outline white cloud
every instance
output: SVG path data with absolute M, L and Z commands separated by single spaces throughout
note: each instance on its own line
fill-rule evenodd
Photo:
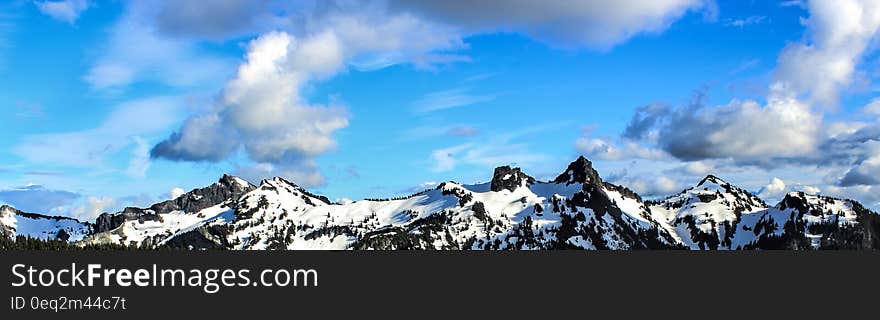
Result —
M 822 116 L 813 112 L 809 105 L 797 99 L 781 85 L 774 85 L 765 105 L 750 100 L 742 101 L 735 100 L 726 105 L 713 107 L 705 106 L 698 97 L 689 106 L 671 109 L 660 109 L 649 117 L 654 120 L 638 129 L 640 141 L 648 144 L 643 151 L 625 157 L 650 158 L 644 156 L 655 154 L 652 150 L 655 146 L 680 160 L 691 161 L 710 159 L 731 159 L 746 163 L 766 163 L 775 159 L 796 157 L 814 154 L 821 141 Z M 628 132 L 637 119 L 646 116 L 636 113 L 633 117 Z
M 822 191 L 819 188 L 811 186 L 805 186 L 802 188 L 803 192 L 804 192 L 808 194 L 815 195 L 819 194 Z
M 666 153 L 658 149 L 644 146 L 636 141 L 625 139 L 615 142 L 602 138 L 598 138 L 590 137 L 590 133 L 588 130 L 584 135 L 575 142 L 575 149 L 580 153 L 592 158 L 603 160 L 642 159 L 653 159 L 657 160 L 667 158 Z
M 117 203 L 116 199 L 111 197 L 100 197 L 90 196 L 85 199 L 85 203 L 74 207 L 70 211 L 70 216 L 81 221 L 92 221 L 104 212 L 113 211 L 113 210 Z
M 765 199 L 779 199 L 785 193 L 786 189 L 786 185 L 784 181 L 777 177 L 775 177 L 770 180 L 769 184 L 765 185 L 759 192 L 759 196 Z
M 34 1 L 34 3 L 41 12 L 57 20 L 71 24 L 75 23 L 83 12 L 91 6 L 91 2 L 88 0 L 62 0 L 60 1 Z
M 639 175 L 641 176 L 623 177 L 615 180 L 614 183 L 630 188 L 642 196 L 651 197 L 660 197 L 669 195 L 684 189 L 686 184 L 669 177 L 662 175 L 651 177 L 648 175 Z
M 880 117 L 880 98 L 875 98 L 869 102 L 863 109 L 863 112 L 868 115 L 876 117 Z
M 230 156 L 240 145 L 251 160 L 261 165 L 240 170 L 255 177 L 259 175 L 293 175 L 298 183 L 306 185 L 323 183 L 323 178 L 317 171 L 314 158 L 336 148 L 334 133 L 348 125 L 349 116 L 344 107 L 337 105 L 319 105 L 310 103 L 301 96 L 301 90 L 308 85 L 334 76 L 348 69 L 349 62 L 364 56 L 375 57 L 388 54 L 403 62 L 427 64 L 437 57 L 433 51 L 457 48 L 462 44 L 458 37 L 442 28 L 419 20 L 409 15 L 386 16 L 370 10 L 380 10 L 369 6 L 366 10 L 351 12 L 331 12 L 316 16 L 301 35 L 284 32 L 269 32 L 250 42 L 245 62 L 241 64 L 235 77 L 227 83 L 225 89 L 212 112 L 194 116 L 177 132 L 151 150 L 153 156 L 175 160 L 202 161 L 218 161 Z M 225 132 L 221 138 L 214 139 L 219 132 Z M 218 149 L 216 139 L 223 140 Z
M 699 175 L 697 176 L 706 175 L 712 173 L 715 169 L 715 167 L 705 161 L 693 161 L 685 164 L 684 168 L 687 173 L 694 175 Z
M 582 137 L 575 142 L 575 149 L 591 158 L 595 158 L 603 160 L 618 160 L 624 157 L 624 153 L 618 149 L 615 145 L 604 140 L 605 139 L 596 138 Z
M 169 191 L 168 196 L 169 199 L 173 200 L 178 198 L 186 193 L 186 192 L 183 188 L 177 187 Z
M 780 54 L 775 78 L 798 92 L 809 94 L 811 99 L 828 107 L 836 105 L 840 91 L 850 86 L 856 74 L 857 67 L 880 27 L 880 2 L 872 0 L 811 0 L 807 4 L 811 16 L 805 22 L 807 29 L 807 40 L 790 44 Z

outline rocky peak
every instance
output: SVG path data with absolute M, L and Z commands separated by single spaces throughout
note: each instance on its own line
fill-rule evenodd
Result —
M 155 204 L 149 208 L 156 213 L 166 213 L 177 210 L 192 213 L 220 204 L 229 200 L 234 200 L 246 193 L 256 188 L 256 187 L 240 178 L 228 175 L 224 175 L 219 181 L 207 187 L 193 190 L 177 198 Z
M 11 213 L 15 213 L 17 210 L 14 208 L 8 205 L 0 205 L 0 217 L 3 217 Z
M 218 181 L 206 187 L 192 190 L 176 198 L 154 204 L 148 208 L 126 207 L 122 212 L 115 214 L 102 214 L 95 221 L 95 231 L 99 233 L 112 230 L 122 225 L 125 221 L 136 220 L 158 220 L 158 214 L 163 214 L 175 211 L 182 211 L 188 213 L 194 213 L 230 200 L 234 201 L 246 193 L 257 187 L 240 178 L 224 174 Z
M 601 178 L 596 170 L 592 167 L 592 163 L 581 155 L 578 159 L 568 165 L 567 169 L 552 182 L 557 183 L 563 183 L 567 185 L 575 183 L 589 183 L 599 185 L 603 184 Z
M 314 199 L 325 204 L 332 204 L 332 202 L 325 196 L 313 194 L 306 189 L 295 184 L 281 177 L 274 177 L 274 178 L 262 180 L 259 188 L 262 190 L 269 190 L 279 192 L 279 189 L 285 192 L 293 192 L 299 194 L 305 202 L 313 205 L 316 204 L 309 199 Z
M 727 185 L 728 183 L 722 179 L 714 175 L 710 174 L 709 174 L 700 181 L 697 185 L 697 187 L 704 186 L 704 184 L 713 184 L 721 186 L 723 185 Z
M 491 190 L 497 192 L 503 190 L 513 191 L 524 184 L 524 182 L 530 184 L 535 182 L 534 178 L 522 172 L 520 168 L 512 168 L 509 166 L 496 167 L 494 172 L 490 187 Z

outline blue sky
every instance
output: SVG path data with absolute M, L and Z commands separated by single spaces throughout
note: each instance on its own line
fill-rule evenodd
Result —
M 11 1 L 0 5 L 0 110 L 5 126 L 0 132 L 0 201 L 24 209 L 89 219 L 99 213 L 164 200 L 176 193 L 209 184 L 228 172 L 257 183 L 263 178 L 280 175 L 334 199 L 399 196 L 449 179 L 465 182 L 486 181 L 496 165 L 514 164 L 543 180 L 554 176 L 580 154 L 588 157 L 608 180 L 629 186 L 648 198 L 673 193 L 712 173 L 774 201 L 789 191 L 806 191 L 856 199 L 875 209 L 880 207 L 880 107 L 873 82 L 879 71 L 876 53 L 880 6 L 870 1 L 722 1 L 700 0 L 624 1 L 487 1 L 477 5 L 464 1 L 215 1 L 64 1 Z

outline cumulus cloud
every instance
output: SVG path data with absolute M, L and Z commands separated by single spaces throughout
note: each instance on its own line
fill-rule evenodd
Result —
M 117 199 L 110 197 L 100 197 L 90 196 L 85 198 L 85 203 L 74 207 L 70 211 L 71 218 L 72 217 L 82 221 L 92 221 L 102 213 L 116 211 L 114 210 L 117 205 Z
M 650 131 L 661 120 L 669 113 L 670 107 L 664 104 L 654 103 L 638 108 L 635 112 L 623 133 L 622 136 L 629 139 L 640 139 L 645 138 Z
M 365 55 L 375 60 L 384 55 L 415 64 L 431 63 L 437 56 L 434 51 L 452 49 L 461 46 L 461 41 L 455 34 L 444 31 L 443 27 L 424 22 L 409 15 L 395 15 L 379 14 L 371 10 L 382 10 L 370 7 L 365 10 L 324 12 L 309 23 L 305 32 L 299 35 L 281 31 L 267 33 L 250 42 L 245 62 L 241 64 L 235 77 L 227 83 L 223 92 L 210 113 L 193 116 L 178 130 L 167 139 L 154 147 L 150 154 L 155 158 L 194 161 L 219 161 L 228 157 L 240 148 L 258 165 L 240 170 L 249 176 L 286 175 L 304 185 L 321 184 L 323 180 L 314 163 L 314 158 L 335 148 L 337 144 L 332 134 L 348 125 L 349 116 L 344 106 L 312 104 L 301 96 L 302 89 L 309 84 L 329 78 L 347 70 L 351 62 Z
M 44 213 L 49 213 L 52 209 L 70 205 L 77 199 L 81 197 L 79 194 L 67 191 L 59 190 L 51 190 L 39 185 L 29 185 L 24 187 L 2 190 L 0 190 L 0 201 L 9 204 L 14 207 L 25 212 Z
M 777 177 L 773 177 L 769 183 L 759 190 L 758 195 L 763 198 L 768 199 L 777 199 L 781 197 L 785 193 L 786 189 L 786 185 L 784 181 Z
M 75 23 L 83 12 L 91 6 L 91 1 L 87 0 L 63 0 L 61 1 L 35 1 L 34 3 L 40 12 L 57 20 L 71 24 Z
M 843 177 L 840 182 L 840 186 L 847 187 L 861 185 L 880 185 L 880 139 L 865 142 L 863 145 L 867 150 L 868 154 L 865 159 L 861 160 L 850 169 Z
M 802 191 L 808 194 L 815 195 L 819 194 L 821 191 L 822 190 L 818 188 L 813 186 L 804 186 L 802 189 Z
M 179 187 L 176 187 L 169 191 L 168 195 L 168 199 L 174 200 L 183 195 L 186 193 L 185 190 Z
M 395 9 L 413 12 L 427 18 L 458 26 L 471 33 L 492 32 L 519 32 L 539 40 L 562 46 L 587 46 L 600 49 L 607 49 L 639 34 L 649 34 L 662 32 L 672 23 L 689 11 L 705 11 L 710 13 L 714 7 L 714 1 L 694 0 L 658 0 L 652 1 L 630 0 L 608 1 L 580 1 L 576 2 L 561 0 L 538 1 L 524 0 L 501 0 L 479 1 L 454 0 L 438 1 L 406 1 L 390 0 L 390 6 Z
M 875 1 L 847 0 L 843 1 L 813 0 L 803 4 L 810 14 L 804 21 L 806 32 L 803 39 L 789 44 L 779 54 L 777 66 L 768 88 L 764 102 L 734 99 L 725 105 L 708 106 L 701 92 L 687 105 L 679 107 L 666 107 L 656 104 L 638 108 L 619 138 L 596 138 L 586 134 L 575 142 L 575 149 L 601 159 L 618 160 L 643 159 L 638 153 L 627 152 L 627 145 L 639 146 L 647 150 L 659 150 L 678 160 L 690 162 L 678 168 L 678 172 L 692 174 L 712 170 L 695 164 L 726 164 L 721 170 L 729 170 L 745 176 L 752 174 L 741 171 L 747 165 L 749 172 L 793 169 L 803 173 L 811 183 L 821 179 L 825 185 L 803 187 L 810 192 L 822 190 L 830 194 L 877 203 L 878 197 L 868 193 L 880 185 L 880 153 L 877 146 L 880 141 L 880 124 L 867 121 L 828 121 L 824 114 L 836 103 L 841 92 L 869 75 L 869 71 L 859 69 L 864 58 L 873 54 L 880 21 L 880 4 Z M 761 189 L 762 196 L 779 197 L 785 188 L 782 180 L 775 179 Z M 873 117 L 880 115 L 880 103 L 873 99 L 860 112 Z M 644 183 L 641 187 L 647 190 L 649 184 Z M 760 182 L 753 182 L 753 186 L 760 187 Z
M 684 171 L 690 174 L 700 176 L 709 174 L 716 170 L 713 165 L 704 161 L 693 161 L 686 163 L 683 167 Z
M 575 149 L 580 153 L 591 158 L 603 160 L 643 159 L 652 159 L 656 160 L 663 159 L 668 157 L 662 150 L 642 145 L 637 141 L 627 139 L 623 139 L 616 141 L 608 138 L 594 137 L 591 134 L 591 130 L 585 130 L 584 134 L 575 143 Z
M 812 112 L 809 106 L 796 99 L 780 88 L 774 88 L 765 106 L 753 101 L 732 101 L 728 106 L 708 107 L 701 103 L 695 103 L 667 114 L 663 122 L 657 130 L 658 144 L 671 155 L 683 160 L 697 160 L 717 158 L 731 158 L 748 162 L 759 162 L 776 158 L 794 157 L 811 154 L 816 150 L 819 139 L 821 116 Z
M 805 20 L 808 39 L 788 45 L 780 54 L 775 77 L 777 81 L 787 84 L 797 91 L 809 94 L 811 99 L 830 107 L 837 103 L 839 92 L 852 84 L 858 66 L 865 52 L 875 37 L 880 26 L 880 3 L 872 0 L 812 0 L 806 3 L 811 16 Z

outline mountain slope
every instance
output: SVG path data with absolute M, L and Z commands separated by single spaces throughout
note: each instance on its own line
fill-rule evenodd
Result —
M 496 168 L 490 182 L 468 185 L 447 181 L 432 189 L 396 199 L 370 199 L 346 203 L 334 203 L 282 178 L 267 179 L 255 186 L 241 179 L 226 175 L 214 184 L 144 208 L 127 208 L 115 214 L 103 214 L 93 223 L 83 223 L 72 219 L 24 213 L 7 206 L 0 207 L 0 231 L 7 236 L 24 234 L 47 239 L 64 239 L 79 244 L 118 244 L 143 248 L 224 249 L 247 250 L 370 249 L 385 250 L 415 249 L 426 250 L 669 249 L 715 250 L 720 249 L 851 249 L 880 248 L 880 216 L 854 201 L 800 193 L 790 193 L 777 205 L 770 207 L 758 197 L 715 176 L 709 175 L 694 186 L 658 201 L 643 201 L 639 195 L 625 187 L 605 182 L 587 159 L 579 157 L 552 181 L 539 181 L 516 168 L 505 166 Z
M 359 201 L 347 204 L 336 204 L 307 193 L 304 189 L 280 178 L 263 181 L 257 189 L 246 194 L 237 202 L 235 220 L 226 226 L 217 222 L 206 224 L 183 236 L 189 238 L 199 238 L 198 243 L 214 242 L 207 247 L 226 247 L 234 249 L 545 249 L 568 248 L 598 249 L 672 248 L 677 246 L 676 241 L 647 211 L 638 196 L 627 189 L 602 182 L 588 160 L 580 158 L 553 182 L 539 182 L 515 168 L 500 167 L 495 170 L 492 181 L 486 184 L 464 185 L 453 182 L 442 183 L 437 188 L 398 199 Z M 172 239 L 170 243 L 186 243 Z
M 167 239 L 204 222 L 221 219 L 225 221 L 231 221 L 233 216 L 232 206 L 235 200 L 255 187 L 242 179 L 225 174 L 219 181 L 207 187 L 193 190 L 173 199 L 155 204 L 148 208 L 125 208 L 122 212 L 114 214 L 103 214 L 97 218 L 95 225 L 95 232 L 82 241 L 94 244 L 110 243 L 151 248 L 163 243 Z
M 92 225 L 88 223 L 84 223 L 67 217 L 49 216 L 32 213 L 23 212 L 7 205 L 0 206 L 0 235 L 9 237 L 22 236 L 28 236 L 33 238 L 69 241 L 79 241 L 92 232 Z

